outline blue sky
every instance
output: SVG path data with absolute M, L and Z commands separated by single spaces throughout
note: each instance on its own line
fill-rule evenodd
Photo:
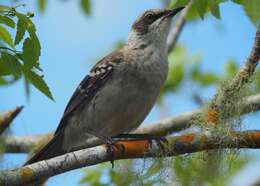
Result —
M 18 82 L 8 87 L 0 88 L 0 94 L 3 101 L 0 107 L 0 111 L 5 111 L 19 105 L 25 105 L 24 109 L 12 126 L 12 133 L 15 135 L 26 135 L 46 133 L 54 130 L 57 126 L 69 98 L 78 84 L 95 62 L 103 56 L 107 54 L 118 40 L 126 40 L 132 24 L 136 17 L 145 10 L 151 8 L 159 8 L 162 6 L 160 1 L 137 0 L 125 1 L 120 0 L 100 1 L 92 1 L 91 17 L 85 17 L 80 9 L 79 3 L 75 1 L 71 1 L 63 2 L 58 0 L 48 1 L 49 4 L 46 11 L 43 15 L 39 15 L 37 11 L 34 3 L 30 3 L 25 9 L 37 13 L 34 19 L 42 46 L 42 54 L 40 60 L 45 76 L 47 82 L 51 89 L 55 99 L 54 103 L 33 88 L 31 94 L 29 101 L 26 100 L 24 91 L 23 82 Z M 220 21 L 210 16 L 203 20 L 187 25 L 184 30 L 179 41 L 185 45 L 190 53 L 195 53 L 199 52 L 203 58 L 203 69 L 218 72 L 223 71 L 223 65 L 228 58 L 235 58 L 241 66 L 250 51 L 255 32 L 255 28 L 244 14 L 242 8 L 231 3 L 226 3 L 221 5 L 222 18 Z M 167 115 L 169 116 L 196 108 L 190 99 L 191 91 L 196 90 L 196 86 L 190 85 L 190 87 L 185 87 L 178 91 L 173 95 L 166 98 Z M 60 184 L 65 185 L 77 185 L 78 181 L 82 174 L 82 170 L 76 170 L 50 179 L 49 184 L 52 186 Z M 248 168 L 233 185 L 244 185 L 250 181 L 254 180 L 253 177 L 260 177 L 260 173 L 256 171 L 256 167 L 260 162 Z M 23 155 L 9 155 L 5 157 L 4 168 L 11 168 L 19 165 L 27 158 Z M 158 120 L 161 116 L 156 107 L 146 119 L 146 123 Z M 203 97 L 209 98 L 214 94 L 215 90 L 213 88 L 203 93 Z M 250 121 L 256 121 L 255 117 L 250 117 Z M 250 180 L 247 178 L 250 173 Z

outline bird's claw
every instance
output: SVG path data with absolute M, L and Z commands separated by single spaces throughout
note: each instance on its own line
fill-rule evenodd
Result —
M 108 153 L 110 157 L 109 159 L 111 159 L 110 161 L 112 165 L 112 168 L 114 168 L 115 152 L 117 149 L 123 156 L 125 152 L 125 148 L 123 144 L 121 144 L 115 143 L 117 142 L 112 139 L 109 139 L 106 144 L 107 144 L 107 153 Z

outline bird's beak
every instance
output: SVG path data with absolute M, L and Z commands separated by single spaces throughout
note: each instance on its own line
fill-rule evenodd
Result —
M 179 7 L 174 9 L 168 10 L 167 9 L 164 13 L 164 18 L 168 18 L 172 17 L 182 10 L 183 9 L 186 7 Z

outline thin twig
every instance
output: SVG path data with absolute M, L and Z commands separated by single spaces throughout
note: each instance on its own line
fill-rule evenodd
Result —
M 216 112 L 220 113 L 220 111 L 224 109 L 221 108 L 225 108 L 225 103 L 232 99 L 240 90 L 251 78 L 259 62 L 260 58 L 260 25 L 259 23 L 257 30 L 254 43 L 250 54 L 245 63 L 245 64 L 236 75 L 233 80 L 218 92 L 216 94 L 212 100 L 211 101 L 208 112 L 211 112 L 213 109 L 215 113 Z M 214 123 L 218 122 L 219 118 L 212 122 Z M 218 113 L 218 117 L 222 117 Z
M 4 152 L 7 153 L 28 153 L 42 141 L 44 140 L 47 141 L 48 136 L 50 139 L 52 136 L 51 132 L 47 134 L 40 135 L 26 136 L 5 136 L 1 138 L 0 137 L 0 141 L 2 140 L 4 143 Z
M 176 44 L 180 34 L 186 22 L 186 20 L 185 19 L 192 5 L 194 0 L 190 0 L 190 1 L 185 8 L 185 9 L 182 10 L 174 25 L 169 34 L 167 40 L 168 53 L 172 51 Z

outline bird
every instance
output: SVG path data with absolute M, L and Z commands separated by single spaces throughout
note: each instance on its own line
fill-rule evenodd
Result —
M 60 122 L 51 140 L 25 163 L 25 165 L 48 159 L 70 152 L 77 147 L 82 145 L 88 139 L 94 136 L 100 138 L 107 139 L 120 134 L 128 133 L 136 129 L 140 125 L 151 110 L 154 105 L 159 94 L 160 90 L 167 78 L 168 71 L 167 50 L 167 38 L 170 28 L 172 18 L 185 7 L 179 7 L 174 9 L 151 9 L 146 11 L 136 19 L 132 26 L 128 39 L 124 46 L 101 59 L 90 71 L 87 76 L 83 79 L 73 94 L 66 107 Z

